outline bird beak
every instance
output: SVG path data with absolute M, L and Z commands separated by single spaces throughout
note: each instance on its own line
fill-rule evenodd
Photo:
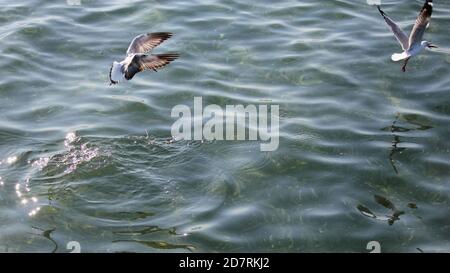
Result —
M 431 48 L 437 48 L 439 47 L 433 44 L 429 44 L 428 47 Z

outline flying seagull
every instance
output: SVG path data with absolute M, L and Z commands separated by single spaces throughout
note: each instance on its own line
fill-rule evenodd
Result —
M 109 75 L 110 85 L 117 84 L 122 81 L 131 80 L 134 76 L 136 74 L 142 71 L 149 70 L 157 71 L 157 70 L 162 68 L 179 57 L 179 54 L 175 53 L 157 54 L 146 54 L 150 51 L 171 37 L 172 37 L 172 33 L 164 32 L 154 33 L 142 34 L 134 38 L 128 48 L 126 57 L 123 61 L 119 62 L 114 61 L 111 67 Z
M 428 48 L 436 48 L 438 47 L 427 41 L 422 41 L 423 36 L 430 22 L 431 17 L 433 9 L 433 5 L 432 0 L 427 0 L 422 8 L 418 17 L 416 20 L 410 35 L 409 38 L 406 34 L 400 27 L 381 10 L 380 6 L 377 6 L 379 11 L 394 34 L 396 38 L 402 47 L 403 51 L 402 53 L 396 53 L 392 55 L 391 59 L 396 62 L 404 60 L 404 64 L 401 71 L 405 72 L 407 64 L 410 58 L 414 56 L 419 54 L 423 49 Z

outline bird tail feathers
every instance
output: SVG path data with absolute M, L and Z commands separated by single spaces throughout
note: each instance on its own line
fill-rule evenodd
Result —
M 410 54 L 406 53 L 408 52 L 405 52 L 401 53 L 396 53 L 391 56 L 392 61 L 396 62 L 406 59 L 410 57 Z

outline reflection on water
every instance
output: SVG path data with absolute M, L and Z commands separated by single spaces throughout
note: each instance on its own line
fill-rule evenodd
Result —
M 393 225 L 396 221 L 400 220 L 400 216 L 406 213 L 405 212 L 405 211 L 397 209 L 393 202 L 382 196 L 378 195 L 374 195 L 374 201 L 378 204 L 382 206 L 387 209 L 391 212 L 391 214 L 384 216 L 375 213 L 365 206 L 361 204 L 358 205 L 357 208 L 361 214 L 367 217 L 382 221 L 386 221 L 389 225 Z M 408 203 L 407 206 L 408 207 L 412 209 L 416 209 L 418 208 L 416 204 L 412 203 Z
M 185 249 L 190 251 L 194 251 L 195 247 L 191 245 L 175 244 L 168 243 L 163 241 L 152 241 L 132 240 L 116 240 L 112 242 L 115 243 L 121 243 L 128 242 L 141 244 L 147 247 L 165 250 L 176 249 Z
M 39 233 L 33 233 L 34 235 L 43 237 L 44 238 L 50 241 L 51 241 L 54 246 L 53 251 L 52 249 L 51 253 L 55 253 L 58 249 L 58 245 L 56 241 L 51 237 L 51 235 L 56 229 L 56 228 L 45 230 L 38 227 L 31 227 L 35 230 L 41 232 Z
M 38 204 L 38 199 L 37 197 L 32 195 L 30 185 L 30 178 L 26 178 L 26 179 L 23 183 L 19 183 L 15 184 L 15 191 L 16 195 L 20 202 L 20 204 L 28 209 L 28 215 L 30 216 L 34 216 L 39 212 L 41 208 Z
M 171 243 L 163 241 L 159 241 L 139 240 L 135 238 L 139 236 L 143 236 L 147 237 L 150 235 L 161 233 L 166 234 L 170 236 L 188 236 L 188 233 L 180 234 L 176 233 L 176 228 L 172 228 L 164 229 L 157 226 L 150 226 L 142 228 L 133 228 L 126 230 L 113 231 L 115 232 L 113 233 L 121 237 L 126 236 L 126 238 L 134 238 L 132 239 L 123 239 L 112 241 L 118 243 L 130 242 L 134 243 L 138 243 L 147 247 L 159 249 L 185 249 L 193 252 L 196 248 L 192 245 Z
M 113 233 L 120 235 L 144 235 L 153 233 L 158 232 L 166 232 L 171 235 L 181 235 L 176 233 L 176 228 L 162 229 L 156 226 L 152 226 L 142 229 L 131 230 L 121 231 L 116 231 Z M 185 232 L 184 236 L 188 235 Z
M 401 153 L 407 149 L 399 146 L 402 142 L 401 137 L 398 133 L 405 133 L 416 130 L 425 131 L 433 128 L 432 126 L 422 123 L 425 121 L 421 121 L 419 116 L 407 114 L 402 115 L 398 112 L 391 126 L 381 129 L 383 130 L 391 132 L 393 138 L 391 148 L 389 154 L 389 160 L 391 165 L 397 175 L 399 172 L 394 158 L 396 154 L 403 154 Z M 411 128 L 402 127 L 397 125 L 401 117 L 405 122 L 406 122 L 412 125 L 415 125 L 415 127 Z M 407 134 L 402 134 L 402 137 L 407 137 Z
M 399 114 L 397 114 L 395 119 L 390 129 L 390 133 L 391 132 L 393 136 L 392 147 L 389 154 L 389 159 L 392 166 L 395 172 L 398 174 L 398 170 L 395 164 L 394 157 L 395 153 L 400 153 L 405 149 L 403 148 L 399 148 L 398 146 L 400 142 L 401 144 L 400 137 L 394 133 L 397 132 L 404 132 L 409 131 L 408 129 L 404 129 L 400 127 L 396 126 L 399 116 Z
M 5 161 L 5 163 L 12 165 L 13 164 L 17 161 L 17 157 L 15 156 L 10 156 L 12 157 L 8 157 Z

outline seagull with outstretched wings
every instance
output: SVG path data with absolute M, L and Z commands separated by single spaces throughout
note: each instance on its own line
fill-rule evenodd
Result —
M 110 81 L 110 85 L 117 84 L 122 81 L 126 81 L 130 80 L 139 72 L 147 70 L 152 70 L 156 72 L 157 70 L 162 68 L 179 57 L 179 54 L 175 53 L 157 54 L 147 54 L 152 50 L 166 40 L 172 37 L 172 33 L 164 32 L 154 33 L 142 34 L 134 38 L 128 48 L 126 57 L 123 61 L 119 62 L 114 61 L 111 67 L 109 75 Z
M 433 4 L 432 0 L 426 0 L 414 25 L 409 37 L 406 34 L 393 20 L 389 18 L 383 10 L 378 6 L 379 11 L 394 34 L 396 38 L 402 47 L 403 51 L 402 53 L 396 53 L 392 55 L 391 59 L 396 62 L 404 60 L 404 64 L 401 71 L 405 72 L 407 64 L 410 58 L 414 56 L 419 54 L 423 49 L 428 48 L 436 48 L 438 47 L 427 41 L 422 41 L 423 36 L 430 22 L 431 17 L 433 9 Z

